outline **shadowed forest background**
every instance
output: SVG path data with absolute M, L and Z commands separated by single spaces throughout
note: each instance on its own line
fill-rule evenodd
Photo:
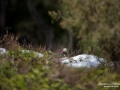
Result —
M 54 46 L 58 45 L 60 46 L 62 45 L 67 46 L 68 42 L 68 38 L 67 31 L 64 30 L 57 24 L 61 21 L 59 20 L 58 22 L 52 23 L 52 19 L 51 18 L 48 14 L 48 11 L 54 10 L 56 11 L 60 9 L 60 3 L 57 2 L 52 0 L 43 0 L 45 1 L 34 0 L 32 3 L 31 0 L 1 0 L 1 16 L 0 14 L 1 21 L 0 28 L 1 33 L 5 33 L 7 31 L 16 35 L 20 35 L 21 36 L 26 35 L 30 42 L 34 44 L 39 44 L 46 45 L 51 49 L 56 48 L 58 48 Z M 31 11 L 31 9 L 33 9 L 35 8 L 36 10 Z M 35 6 L 30 6 L 33 5 Z M 38 14 L 37 16 L 35 15 Z M 51 39 L 52 37 L 52 41 Z
M 1 35 L 3 35 L 8 31 L 9 33 L 13 33 L 15 35 L 26 36 L 30 42 L 34 45 L 44 45 L 49 49 L 55 50 L 59 48 L 68 47 L 69 47 L 70 51 L 72 52 L 77 49 L 80 53 L 88 53 L 95 54 L 104 58 L 107 59 L 115 61 L 120 59 L 119 53 L 120 53 L 120 22 L 120 1 L 118 0 L 111 1 L 107 0 L 102 1 L 94 0 L 93 1 L 87 0 L 70 0 L 72 1 L 66 0 L 42 0 L 44 1 L 36 0 L 0 0 L 0 8 L 1 6 L 0 13 L 0 31 Z

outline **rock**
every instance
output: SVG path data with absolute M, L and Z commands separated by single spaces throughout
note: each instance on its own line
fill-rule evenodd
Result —
M 97 56 L 85 54 L 80 54 L 82 55 L 79 55 L 72 57 L 69 58 L 67 57 L 61 59 L 62 61 L 61 62 L 62 64 L 66 64 L 68 66 L 77 68 L 82 67 L 88 67 L 88 68 L 92 67 L 96 67 L 102 63 L 100 62 L 104 62 L 106 61 L 102 58 L 98 58 Z
M 24 52 L 28 53 L 33 52 L 34 53 L 36 57 L 40 58 L 44 56 L 42 53 L 37 52 L 29 50 L 19 50 L 24 53 Z M 0 55 L 2 55 L 8 53 L 10 51 L 8 51 L 4 48 L 0 48 Z
M 29 50 L 19 50 L 24 53 L 26 52 L 27 53 L 33 52 L 34 53 L 36 57 L 40 58 L 44 56 L 42 53 L 37 52 Z
M 0 55 L 7 53 L 7 50 L 4 48 L 0 48 Z

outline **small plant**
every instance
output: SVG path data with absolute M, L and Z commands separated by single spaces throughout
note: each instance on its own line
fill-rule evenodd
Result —
M 114 83 L 114 86 L 119 86 L 113 89 L 117 90 L 120 89 L 119 85 L 120 81 L 120 74 L 119 76 L 120 71 L 118 70 L 114 71 L 111 69 L 106 67 L 100 66 L 96 68 L 77 68 L 67 67 L 66 65 L 62 65 L 59 63 L 55 63 L 54 61 L 60 58 L 59 55 L 57 57 L 56 53 L 48 51 L 43 47 L 43 48 L 36 47 L 36 48 L 31 46 L 31 47 L 28 46 L 27 48 L 19 46 L 15 47 L 14 48 L 14 44 L 10 43 L 12 44 L 11 48 L 9 47 L 8 53 L 0 55 L 0 90 L 19 90 L 17 89 L 24 90 L 90 90 L 88 89 L 95 90 L 102 90 L 100 89 L 110 90 L 111 88 L 112 87 L 104 88 L 105 87 L 101 84 L 104 83 Z M 35 56 L 35 51 L 41 52 L 44 56 L 40 58 Z M 6 43 L 5 45 L 5 42 L 3 46 L 5 47 Z M 25 50 L 24 52 L 21 50 Z M 29 51 L 28 49 L 29 47 Z

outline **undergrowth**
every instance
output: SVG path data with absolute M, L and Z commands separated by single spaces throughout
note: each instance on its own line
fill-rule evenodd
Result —
M 104 66 L 100 66 L 95 68 L 72 68 L 62 65 L 58 62 L 55 61 L 58 60 L 59 60 L 59 56 L 53 52 L 54 53 L 51 53 L 43 47 L 39 46 L 33 46 L 29 45 L 24 47 L 20 46 L 18 42 L 16 41 L 16 37 L 10 35 L 6 35 L 2 41 L 1 39 L 1 47 L 3 47 L 10 51 L 9 52 L 5 54 L 0 56 L 0 90 L 114 90 L 119 90 L 120 88 L 120 74 L 119 76 L 120 70 L 113 70 L 109 68 Z M 44 54 L 44 57 L 39 58 L 34 55 L 32 51 L 29 53 L 22 53 L 19 51 L 23 49 L 27 49 L 36 51 L 41 53 Z M 110 87 L 104 87 L 106 86 L 112 86 Z

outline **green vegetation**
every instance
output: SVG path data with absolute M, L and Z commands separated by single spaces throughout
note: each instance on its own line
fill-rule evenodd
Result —
M 73 37 L 77 39 L 78 39 L 78 43 L 77 43 L 81 54 L 82 53 L 87 53 L 96 55 L 104 58 L 107 60 L 115 61 L 119 61 L 120 59 L 119 53 L 120 53 L 120 13 L 120 1 L 118 0 L 78 0 L 59 0 L 59 1 L 61 5 L 62 9 L 56 12 L 54 11 L 49 11 L 49 14 L 55 22 L 58 18 L 61 20 L 59 24 L 62 28 L 67 30 L 69 32 L 72 30 Z
M 57 43 L 63 43 L 59 45 L 65 45 L 72 41 L 73 36 L 78 42 L 76 46 L 79 48 L 76 50 L 81 52 L 79 53 L 92 54 L 103 58 L 107 61 L 106 66 L 103 64 L 95 68 L 71 68 L 61 64 L 59 61 L 60 56 L 55 53 L 57 52 L 47 50 L 42 46 L 38 46 L 34 45 L 34 46 L 29 45 L 21 46 L 16 42 L 18 38 L 13 35 L 5 35 L 3 39 L 0 42 L 0 46 L 5 48 L 10 51 L 6 54 L 0 56 L 0 90 L 119 90 L 120 88 L 120 48 L 120 0 L 60 0 L 54 1 L 56 0 L 46 1 L 48 0 L 41 1 L 35 0 L 35 5 L 38 10 L 38 12 L 42 14 L 50 24 L 50 17 L 47 16 L 48 13 L 52 18 L 52 26 L 57 29 L 54 30 L 56 38 L 55 39 Z M 40 41 L 39 43 L 44 42 L 44 37 L 41 32 L 37 27 L 30 17 L 25 1 L 20 3 L 17 1 L 12 0 L 10 9 L 8 9 L 9 13 L 8 16 L 13 13 L 22 13 L 18 14 L 19 20 L 11 20 L 14 18 L 9 18 L 8 21 L 14 23 L 14 27 L 15 33 L 26 34 L 31 40 L 35 42 Z M 33 51 L 39 52 L 44 54 L 44 57 L 38 58 Z M 19 51 L 23 49 L 32 51 L 30 53 L 24 52 Z M 55 48 L 52 50 L 56 50 L 56 48 L 59 48 L 55 42 Z M 19 9 L 24 5 L 25 9 Z M 67 32 L 71 32 L 68 34 L 70 35 L 64 34 Z M 113 62 L 113 66 L 108 62 Z M 59 22 L 60 27 L 57 26 Z M 21 20 L 21 14 L 23 15 Z M 36 36 L 33 39 L 32 36 Z M 61 28 L 64 29 L 66 30 L 61 30 Z M 70 37 L 68 41 L 68 36 Z M 25 16 L 23 13 L 26 13 Z M 74 55 L 74 53 L 71 54 Z
M 116 90 L 120 89 L 120 74 L 119 76 L 120 70 L 118 69 L 114 70 L 111 68 L 107 66 L 100 65 L 99 67 L 93 68 L 72 68 L 62 65 L 59 63 L 57 63 L 57 60 L 59 60 L 59 56 L 55 53 L 54 52 L 50 53 L 50 51 L 48 51 L 43 47 L 33 47 L 29 45 L 30 46 L 23 47 L 19 46 L 19 44 L 12 38 L 13 39 L 8 41 L 12 41 L 14 43 L 8 43 L 3 45 L 8 45 L 3 47 L 11 46 L 8 48 L 9 52 L 0 56 L 0 90 L 91 90 L 112 90 L 112 89 Z M 37 51 L 43 53 L 44 55 L 44 57 L 39 58 L 35 56 L 34 52 L 33 51 Z M 31 50 L 31 52 L 22 52 L 19 50 L 24 50 L 22 49 L 27 49 Z M 104 87 L 105 85 L 111 86 L 115 86 L 113 87 Z M 11 36 L 8 36 L 8 39 L 10 39 Z

